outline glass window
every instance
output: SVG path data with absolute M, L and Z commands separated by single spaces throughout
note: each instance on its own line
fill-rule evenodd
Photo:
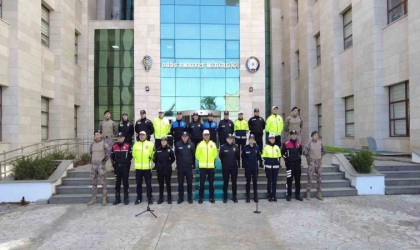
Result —
M 174 24 L 161 24 L 161 39 L 174 39 L 175 37 L 175 28 Z
M 200 69 L 196 68 L 177 67 L 175 73 L 176 71 L 176 77 L 200 77 Z M 176 59 L 176 62 L 179 64 L 198 63 L 200 63 L 200 60 L 198 59 Z
M 225 25 L 216 25 L 202 24 L 201 27 L 201 39 L 225 39 L 225 31 L 226 33 Z
M 161 40 L 161 56 L 165 58 L 174 58 L 175 56 L 174 40 Z
M 41 17 L 41 43 L 45 46 L 49 47 L 49 39 L 50 33 L 49 26 L 50 28 L 49 10 L 43 5 L 42 4 Z
M 354 137 L 354 96 L 350 96 L 350 97 L 345 98 L 345 136 L 348 137 Z
M 161 78 L 161 96 L 175 96 L 175 82 L 176 84 L 175 78 Z
M 198 5 L 200 4 L 200 0 L 175 0 L 175 4 L 182 5 Z
M 134 6 L 134 0 L 121 0 L 121 9 L 120 20 L 133 20 Z
M 174 23 L 175 21 L 175 7 L 172 5 L 161 5 L 161 12 L 160 16 L 161 20 L 161 23 Z
M 318 133 L 319 137 L 322 137 L 322 106 L 320 103 L 318 106 L 317 104 L 317 108 L 318 124 Z
M 176 40 L 175 43 L 175 54 L 176 58 L 200 58 L 200 48 L 201 48 L 200 44 L 200 40 Z
M 346 49 L 352 46 L 352 11 L 351 7 L 350 9 L 343 13 L 343 25 L 344 43 L 344 49 Z
M 229 40 L 239 40 L 240 38 L 240 30 L 239 25 L 226 25 L 226 39 Z
M 226 85 L 225 78 L 202 78 L 201 81 L 201 96 L 207 96 L 205 95 L 212 96 L 225 96 L 226 92 Z
M 201 6 L 201 23 L 206 24 L 224 24 L 226 23 L 225 16 L 225 6 Z
M 229 96 L 239 96 L 240 86 L 239 78 L 237 77 L 233 78 L 226 78 L 226 95 Z
M 226 57 L 226 45 L 225 41 L 221 40 L 201 40 L 201 57 L 204 58 L 217 58 L 221 59 Z
M 232 6 L 234 7 L 229 6 L 227 7 L 226 8 L 226 24 L 239 24 L 240 19 L 239 16 L 239 10 L 238 12 L 239 7 L 237 6 Z
M 226 41 L 226 58 L 239 58 L 240 54 L 240 46 L 239 41 Z
M 196 23 L 200 23 L 200 10 L 199 6 L 179 5 L 175 5 L 175 22 L 178 23 L 191 23 L 189 24 Z
M 404 137 L 409 136 L 409 86 L 407 81 L 403 83 L 399 84 L 389 87 L 389 105 L 390 105 L 389 109 L 390 115 L 389 113 L 390 123 L 390 137 Z
M 175 39 L 200 39 L 200 25 L 198 24 L 176 24 L 175 27 Z
M 406 14 L 407 14 L 407 0 L 388 0 L 388 7 L 387 5 L 388 11 L 388 24 L 393 22 L 397 20 Z
M 320 39 L 320 35 L 319 33 L 315 36 L 316 48 L 316 53 L 317 65 L 318 67 L 321 63 L 321 48 Z
M 176 96 L 200 96 L 200 78 L 176 78 Z
M 48 140 L 49 119 L 49 99 L 42 97 L 41 100 L 41 140 Z
M 196 107 L 200 106 L 200 97 L 196 96 L 197 97 L 176 97 L 176 110 L 191 110 L 196 109 Z

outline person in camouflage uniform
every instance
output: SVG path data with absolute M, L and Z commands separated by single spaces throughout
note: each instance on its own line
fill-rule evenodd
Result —
M 107 198 L 106 177 L 105 164 L 109 157 L 111 152 L 111 148 L 102 140 L 102 136 L 100 131 L 95 131 L 94 136 L 95 134 L 95 139 L 90 146 L 91 164 L 91 170 L 92 190 L 92 194 L 91 201 L 87 204 L 88 206 L 93 205 L 97 203 L 97 187 L 98 183 L 102 185 L 102 204 L 104 207 L 107 203 Z
M 117 132 L 117 124 L 112 120 L 111 119 L 111 112 L 108 110 L 107 109 L 104 113 L 104 120 L 100 122 L 99 127 L 99 129 L 102 135 L 102 137 L 104 141 L 108 146 L 111 150 L 114 142 L 114 136 Z
M 317 183 L 317 193 L 316 198 L 322 201 L 323 199 L 321 192 L 322 176 L 322 156 L 326 154 L 325 148 L 322 143 L 319 139 L 318 132 L 314 130 L 311 134 L 311 139 L 305 146 L 303 150 L 303 155 L 306 156 L 308 165 L 308 179 L 306 199 L 310 201 L 311 183 L 315 176 Z

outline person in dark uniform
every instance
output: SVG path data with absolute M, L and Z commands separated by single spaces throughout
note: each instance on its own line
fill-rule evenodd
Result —
M 272 201 L 277 202 L 276 194 L 278 174 L 279 174 L 280 162 L 281 152 L 279 147 L 275 144 L 276 134 L 269 134 L 269 140 L 267 144 L 264 148 L 262 157 L 264 158 L 265 172 L 266 172 L 267 182 L 268 199 L 271 203 Z
M 254 116 L 250 118 L 248 122 L 250 133 L 254 135 L 256 143 L 260 149 L 260 153 L 262 153 L 263 147 L 263 139 L 265 124 L 266 126 L 265 121 L 263 118 L 259 116 L 259 109 L 255 107 L 254 112 Z M 260 168 L 263 168 L 262 159 L 260 162 Z
M 257 178 L 258 180 L 258 161 L 261 161 L 261 152 L 258 145 L 255 144 L 255 137 L 252 133 L 249 136 L 249 142 L 242 150 L 242 163 L 245 170 L 246 186 L 246 202 L 249 203 L 250 201 L 250 186 L 251 178 L 253 184 L 254 202 L 258 203 Z
M 189 140 L 189 136 L 187 132 L 183 132 L 181 139 L 175 146 L 176 163 L 177 167 L 178 175 L 178 199 L 177 203 L 179 204 L 184 201 L 184 178 L 186 178 L 187 184 L 187 189 L 188 201 L 191 205 L 193 203 L 192 188 L 192 181 L 193 177 L 192 170 L 195 169 L 195 147 L 193 143 Z
M 297 140 L 298 132 L 295 130 L 290 130 L 290 140 L 284 142 L 282 146 L 281 153 L 284 159 L 286 165 L 287 185 L 287 195 L 286 197 L 287 201 L 291 201 L 292 192 L 292 188 L 293 178 L 295 181 L 295 199 L 300 201 L 304 201 L 303 200 L 300 195 L 300 191 L 301 185 L 300 186 L 301 172 L 301 157 L 303 149 L 301 143 Z
M 183 115 L 182 117 L 182 112 L 177 112 L 176 120 L 171 124 L 170 134 L 173 136 L 173 143 L 175 146 L 177 142 L 181 140 L 181 137 L 183 133 L 188 131 L 188 127 L 186 122 L 183 119 L 182 121 Z
M 203 125 L 200 120 L 198 114 L 199 113 L 193 113 L 193 120 L 190 122 L 188 127 L 189 129 L 190 138 L 195 147 L 197 146 L 199 142 L 201 142 L 203 138 L 202 135 Z
M 123 113 L 121 120 L 118 127 L 118 132 L 122 132 L 124 135 L 125 139 L 124 143 L 125 142 L 131 145 L 133 144 L 134 127 L 133 125 L 130 121 L 127 113 Z
M 226 143 L 220 147 L 219 156 L 222 164 L 223 184 L 223 202 L 227 204 L 227 193 L 229 178 L 231 178 L 232 184 L 232 199 L 234 203 L 238 203 L 237 196 L 237 184 L 238 168 L 240 160 L 240 151 L 238 146 L 233 143 L 234 136 L 230 133 L 226 139 Z
M 117 136 L 117 142 L 113 144 L 111 152 L 111 156 L 110 156 L 114 170 L 116 182 L 115 187 L 115 200 L 113 205 L 121 204 L 120 188 L 121 190 L 121 181 L 123 182 L 124 194 L 124 204 L 127 205 L 129 204 L 129 175 L 132 157 L 132 151 L 131 144 L 125 141 L 125 137 L 123 132 L 119 132 Z
M 154 162 L 156 167 L 157 175 L 159 186 L 159 198 L 157 203 L 159 204 L 163 203 L 164 184 L 166 184 L 167 194 L 167 200 L 168 204 L 172 204 L 171 187 L 172 164 L 175 160 L 175 156 L 173 150 L 168 144 L 167 137 L 165 136 L 161 138 L 161 145 L 156 151 L 154 158 Z
M 141 118 L 136 121 L 135 126 L 135 131 L 137 140 L 138 140 L 140 131 L 145 131 L 147 135 L 147 140 L 150 141 L 151 135 L 155 134 L 154 133 L 154 129 L 153 124 L 151 120 L 147 119 L 145 110 L 141 110 L 140 113 Z
M 219 146 L 220 146 L 226 143 L 226 139 L 228 135 L 229 134 L 233 134 L 234 132 L 234 124 L 229 118 L 229 113 L 228 111 L 224 111 L 224 119 L 219 122 L 218 129 L 217 128 L 219 139 Z
M 216 145 L 217 143 L 217 133 L 218 131 L 217 122 L 214 121 L 214 118 L 213 113 L 209 113 L 208 116 L 208 121 L 204 122 L 202 131 L 207 130 L 210 132 L 210 140 L 212 140 Z

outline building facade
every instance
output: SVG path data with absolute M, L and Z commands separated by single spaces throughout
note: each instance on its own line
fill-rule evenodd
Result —
M 281 113 L 287 117 L 292 106 L 298 106 L 304 122 L 303 135 L 307 138 L 312 130 L 319 130 L 326 144 L 359 149 L 361 138 L 372 137 L 376 139 L 378 149 L 403 152 L 420 147 L 420 112 L 415 108 L 420 104 L 418 100 L 420 71 L 419 30 L 420 14 L 413 10 L 420 9 L 420 3 L 413 0 L 380 0 L 376 1 L 348 0 L 240 0 L 44 0 L 28 1 L 0 0 L 0 40 L 1 152 L 47 140 L 67 138 L 90 138 L 106 110 L 112 110 L 114 120 L 118 121 L 122 113 L 127 112 L 132 120 L 139 119 L 139 109 L 145 109 L 149 118 L 154 118 L 162 108 L 169 117 L 176 111 L 193 110 L 229 110 L 233 119 L 241 109 L 247 119 L 255 108 L 260 108 L 262 117 L 269 114 L 271 105 L 278 105 Z M 251 56 L 259 60 L 259 70 L 253 73 L 246 65 Z

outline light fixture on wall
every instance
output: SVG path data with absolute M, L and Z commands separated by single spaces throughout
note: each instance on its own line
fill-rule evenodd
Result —
M 148 92 L 149 92 L 150 89 L 149 86 L 145 86 L 145 91 Z
M 249 87 L 249 92 L 253 92 L 253 87 Z

